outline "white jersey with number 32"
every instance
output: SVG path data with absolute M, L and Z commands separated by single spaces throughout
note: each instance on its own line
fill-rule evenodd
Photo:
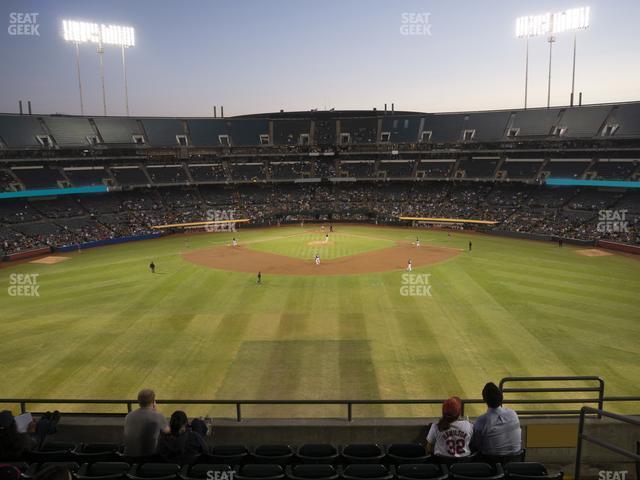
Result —
M 432 424 L 427 436 L 427 442 L 434 445 L 434 453 L 440 456 L 461 457 L 470 455 L 470 443 L 473 431 L 473 426 L 468 420 L 459 420 L 452 423 L 447 430 L 441 431 L 438 430 L 437 422 Z

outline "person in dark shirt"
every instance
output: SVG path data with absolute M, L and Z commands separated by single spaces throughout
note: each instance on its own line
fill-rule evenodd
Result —
M 156 453 L 165 460 L 180 464 L 190 463 L 208 451 L 208 447 L 203 437 L 199 434 L 193 431 L 188 428 L 188 419 L 185 412 L 178 410 L 173 413 L 169 422 L 170 432 L 160 436 Z
M 472 243 L 470 240 L 468 246 L 469 251 L 472 251 Z
M 155 265 L 153 261 L 149 264 L 149 267 L 151 271 L 151 273 L 155 273 Z
M 21 459 L 26 452 L 36 447 L 37 443 L 34 437 L 28 433 L 22 433 L 18 432 L 16 422 L 11 412 L 6 409 L 0 413 L 0 458 L 4 460 L 16 460 Z M 29 426 L 29 431 L 35 432 L 35 422 Z
M 257 284 L 261 284 L 262 277 L 261 272 L 258 272 L 257 277 Z

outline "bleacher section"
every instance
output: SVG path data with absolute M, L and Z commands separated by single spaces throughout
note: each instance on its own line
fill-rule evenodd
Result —
M 389 115 L 382 118 L 382 132 L 386 132 L 390 134 L 390 142 L 395 144 L 402 143 L 416 143 L 419 139 L 420 127 L 423 122 L 423 118 L 418 116 Z
M 74 167 L 64 168 L 64 172 L 66 176 L 70 181 L 73 186 L 87 186 L 102 185 L 106 183 L 109 177 L 104 167 L 100 166 L 101 167 Z
M 455 160 L 448 161 L 444 160 L 438 161 L 428 161 L 424 160 L 419 163 L 418 167 L 418 176 L 423 176 L 426 178 L 446 178 L 450 176 L 452 169 L 455 164 Z
M 26 189 L 34 189 L 59 188 L 59 182 L 63 182 L 64 180 L 59 170 L 55 168 L 51 168 L 40 166 L 35 166 L 33 167 L 13 167 L 12 170 L 13 174 L 17 176 L 24 185 Z
M 195 182 L 218 182 L 227 180 L 227 175 L 225 171 L 223 163 L 204 163 L 202 164 L 189 164 L 188 167 L 190 173 Z
M 182 165 L 147 165 L 146 168 L 148 174 L 154 184 L 186 183 L 188 179 L 185 171 Z
M 93 120 L 99 132 L 102 139 L 102 143 L 107 144 L 131 144 L 135 143 L 134 136 L 142 136 L 143 133 L 135 119 L 129 118 L 97 117 Z
M 125 186 L 130 185 L 146 185 L 150 183 L 148 178 L 139 166 L 119 166 L 115 167 L 111 167 L 111 173 L 118 183 Z
M 522 179 L 532 179 L 536 177 L 543 163 L 542 159 L 537 161 L 527 160 L 506 159 L 500 168 L 503 171 L 507 172 L 507 178 Z
M 97 138 L 97 135 L 86 118 L 79 117 L 51 116 L 44 119 L 45 124 L 52 136 L 56 144 L 63 147 L 80 147 L 90 145 L 96 143 L 90 139 Z
M 458 171 L 464 171 L 464 178 L 493 178 L 497 166 L 500 158 L 469 158 L 467 159 L 462 159 L 458 166 Z
M 304 136 L 307 135 L 307 143 L 310 143 L 310 136 L 311 124 L 309 120 L 298 120 L 294 119 L 288 120 L 273 120 L 273 143 L 276 145 L 302 145 L 304 142 Z
M 31 116 L 3 115 L 0 118 L 0 139 L 3 145 L 12 148 L 41 147 L 42 143 L 38 140 L 38 136 L 46 136 L 47 132 L 43 128 L 39 119 Z
M 550 177 L 557 178 L 581 178 L 591 161 L 587 159 L 577 160 L 566 160 L 552 159 L 543 167 L 543 171 L 548 172 Z

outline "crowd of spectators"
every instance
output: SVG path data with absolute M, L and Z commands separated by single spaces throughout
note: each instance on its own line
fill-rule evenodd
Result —
M 6 200 L 0 203 L 0 256 L 44 246 L 62 246 L 126 236 L 145 235 L 156 231 L 153 226 L 215 220 L 217 211 L 234 218 L 249 218 L 255 224 L 273 225 L 288 222 L 323 220 L 394 223 L 400 215 L 411 216 L 492 220 L 498 222 L 495 229 L 587 240 L 599 238 L 634 244 L 640 243 L 640 194 L 573 189 L 556 189 L 536 185 L 441 181 L 437 182 L 358 182 L 318 183 L 146 188 L 124 192 L 40 200 Z M 624 216 L 612 227 L 602 220 L 612 215 Z

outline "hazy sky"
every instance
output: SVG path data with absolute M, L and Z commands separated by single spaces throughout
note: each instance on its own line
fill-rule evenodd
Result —
M 576 91 L 583 91 L 585 103 L 640 100 L 640 0 L 549 1 L 545 0 L 439 0 L 115 0 L 1 0 L 0 15 L 4 28 L 0 40 L 0 112 L 17 112 L 17 101 L 31 99 L 36 113 L 79 113 L 74 47 L 61 40 L 61 21 L 65 18 L 135 26 L 137 46 L 126 51 L 131 115 L 210 116 L 214 105 L 225 105 L 225 116 L 280 110 L 306 110 L 311 108 L 368 109 L 395 101 L 396 110 L 447 111 L 522 107 L 523 99 L 525 42 L 515 37 L 515 18 L 520 15 L 541 13 L 586 5 L 591 7 L 591 29 L 578 33 Z M 561 34 L 553 47 L 552 105 L 568 104 L 571 78 L 572 34 Z M 548 43 L 541 36 L 530 41 L 529 106 L 546 106 Z M 96 47 L 84 45 L 80 52 L 86 114 L 103 114 Z M 124 91 L 119 48 L 110 47 L 105 54 L 108 114 L 124 114 Z M 10 36 L 11 12 L 38 12 L 39 36 Z M 428 14 L 430 35 L 402 35 L 403 14 Z

